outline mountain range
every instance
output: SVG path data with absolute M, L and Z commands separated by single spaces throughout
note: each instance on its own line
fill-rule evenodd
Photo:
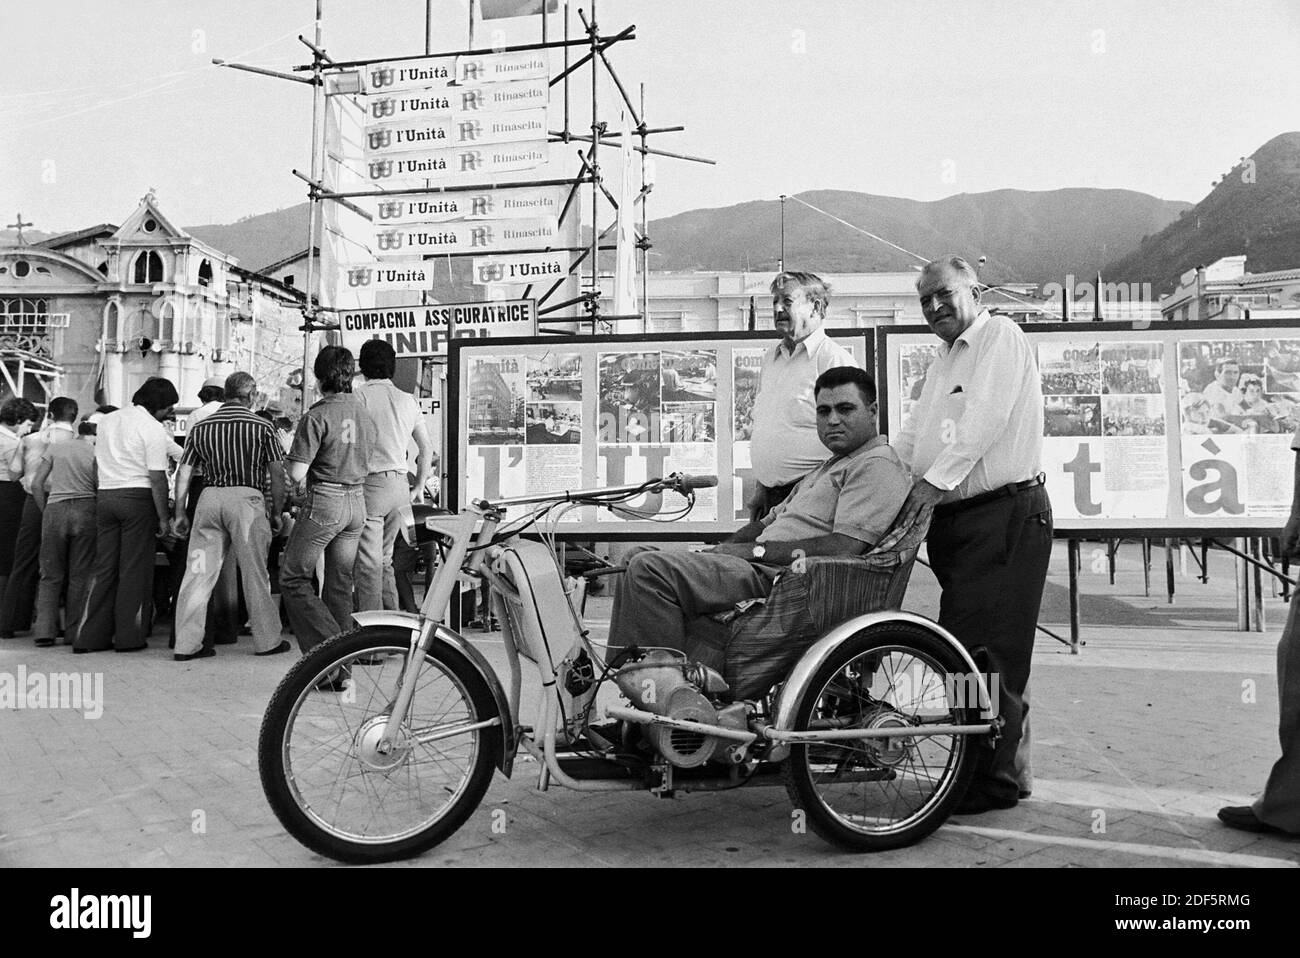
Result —
M 811 190 L 785 200 L 784 261 L 789 267 L 828 272 L 893 271 L 912 269 L 920 260 L 861 232 L 868 231 L 923 258 L 953 252 L 974 261 L 986 257 L 980 276 L 988 282 L 1060 282 L 1070 273 L 1082 280 L 1100 271 L 1107 282 L 1149 282 L 1157 292 L 1168 291 L 1183 271 L 1228 255 L 1246 253 L 1252 273 L 1300 266 L 1300 132 L 1287 132 L 1271 139 L 1217 182 L 1206 197 L 1194 205 L 1127 190 L 1074 188 L 1037 192 L 1007 189 L 922 201 L 841 190 Z M 767 200 L 681 213 L 650 222 L 652 270 L 775 270 L 781 254 L 781 201 Z M 186 227 L 192 235 L 234 256 L 246 267 L 260 269 L 305 248 L 308 208 L 305 203 L 231 223 Z M 12 232 L 0 233 L 0 243 L 12 242 Z M 49 236 L 29 231 L 29 238 Z

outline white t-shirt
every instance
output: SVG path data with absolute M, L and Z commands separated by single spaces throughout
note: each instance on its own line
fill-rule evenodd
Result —
M 408 448 L 411 443 L 416 423 L 421 415 L 418 402 L 411 394 L 399 389 L 388 379 L 370 380 L 354 385 L 353 392 L 370 414 L 377 428 L 378 440 L 369 457 L 369 471 L 374 473 L 397 470 L 406 473 L 408 461 Z
M 99 479 L 98 488 L 104 490 L 141 488 L 150 489 L 149 471 L 166 472 L 168 463 L 168 447 L 176 445 L 165 428 L 142 406 L 132 406 L 106 415 L 98 426 L 95 448 Z

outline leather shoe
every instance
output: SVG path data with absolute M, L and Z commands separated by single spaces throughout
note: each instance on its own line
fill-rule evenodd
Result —
M 193 653 L 186 654 L 178 653 L 174 654 L 173 659 L 180 662 L 189 661 L 202 658 L 212 657 L 216 655 L 215 649 L 211 648 L 203 648 Z
M 1219 809 L 1217 816 L 1222 823 L 1232 828 L 1245 831 L 1258 833 L 1281 832 L 1282 830 L 1260 820 L 1250 806 L 1228 806 Z
M 256 656 L 268 656 L 283 653 L 290 650 L 292 644 L 287 640 L 282 640 L 278 645 L 271 649 L 265 651 L 253 653 Z
M 977 815 L 993 810 L 1009 809 L 1019 804 L 1017 799 L 996 798 L 981 792 L 969 791 L 957 805 L 953 813 L 955 815 Z
M 128 653 L 141 651 L 147 649 L 148 647 L 147 643 L 138 646 L 128 647 L 114 647 L 114 651 L 118 653 Z
M 56 644 L 56 640 L 54 638 L 46 637 L 41 638 L 37 638 L 33 641 L 36 647 L 45 648 L 52 647 Z

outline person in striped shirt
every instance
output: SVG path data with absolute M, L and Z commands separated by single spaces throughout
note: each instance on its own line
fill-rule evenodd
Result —
M 280 529 L 285 490 L 282 472 L 277 466 L 284 454 L 273 427 L 250 410 L 257 385 L 251 374 L 236 371 L 226 379 L 224 405 L 189 431 L 178 475 L 172 525 L 175 536 L 190 535 L 188 563 L 176 606 L 177 633 L 174 660 L 183 661 L 214 656 L 216 649 L 204 645 L 205 619 L 209 599 L 217 581 L 228 549 L 233 549 L 244 586 L 257 656 L 287 652 L 291 644 L 280 639 L 280 616 L 271 594 L 266 562 L 272 535 Z M 203 469 L 205 485 L 196 509 L 192 528 L 183 508 L 195 466 Z M 269 473 L 272 499 L 269 510 L 261 488 Z

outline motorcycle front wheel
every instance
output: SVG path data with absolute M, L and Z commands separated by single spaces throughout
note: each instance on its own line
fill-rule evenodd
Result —
M 795 731 L 862 728 L 899 730 L 899 737 L 852 739 L 792 746 L 786 769 L 787 788 L 796 810 L 803 810 L 813 831 L 828 842 L 851 851 L 880 851 L 911 845 L 942 825 L 973 777 L 978 741 L 967 735 L 907 736 L 908 729 L 923 725 L 980 724 L 980 704 L 968 695 L 967 666 L 958 653 L 926 630 L 906 623 L 879 623 L 844 641 L 814 674 L 795 716 Z
M 315 852 L 347 863 L 378 863 L 416 856 L 447 838 L 461 826 L 481 801 L 502 747 L 502 731 L 493 692 L 474 666 L 457 651 L 442 644 L 412 657 L 409 630 L 393 627 L 372 627 L 341 634 L 309 651 L 285 676 L 268 705 L 259 736 L 259 768 L 264 792 L 278 819 L 297 840 Z M 408 665 L 419 670 L 411 704 L 389 748 L 379 751 Z

